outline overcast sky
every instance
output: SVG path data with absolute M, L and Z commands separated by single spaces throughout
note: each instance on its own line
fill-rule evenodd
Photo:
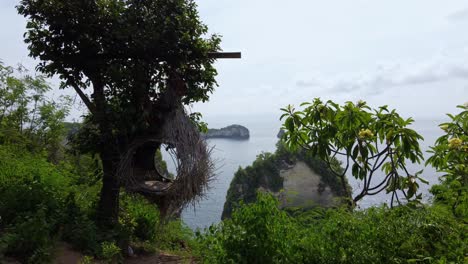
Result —
M 366 100 L 372 107 L 386 104 L 398 109 L 405 117 L 426 118 L 439 118 L 448 112 L 455 112 L 455 106 L 468 102 L 468 35 L 465 31 L 468 26 L 468 1 L 390 0 L 385 1 L 365 0 L 318 1 L 306 0 L 285 1 L 267 0 L 198 0 L 201 18 L 209 26 L 211 33 L 220 33 L 223 37 L 222 47 L 226 51 L 242 51 L 242 60 L 225 60 L 217 63 L 219 86 L 207 104 L 193 106 L 195 110 L 203 112 L 209 121 L 217 116 L 250 115 L 279 115 L 279 108 L 289 104 L 296 104 L 317 97 L 336 100 L 340 102 Z M 17 0 L 0 0 L 0 60 L 9 65 L 22 63 L 32 70 L 36 63 L 27 56 L 27 49 L 22 39 L 26 20 L 16 14 L 15 5 Z

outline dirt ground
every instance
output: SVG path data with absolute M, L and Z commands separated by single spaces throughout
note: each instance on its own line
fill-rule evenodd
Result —
M 177 256 L 161 252 L 156 254 L 140 256 L 136 256 L 130 257 L 124 260 L 124 263 L 129 264 L 177 264 L 182 263 L 186 264 L 197 263 L 194 259 L 187 257 Z M 73 249 L 66 243 L 61 243 L 56 250 L 56 255 L 53 264 L 79 264 L 85 256 Z M 97 261 L 96 263 L 102 263 Z

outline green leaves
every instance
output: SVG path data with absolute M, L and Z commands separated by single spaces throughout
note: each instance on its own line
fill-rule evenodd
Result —
M 47 148 L 51 155 L 59 148 L 59 144 L 63 137 L 64 131 L 63 122 L 71 106 L 71 99 L 67 97 L 61 97 L 55 101 L 48 99 L 46 94 L 51 88 L 43 76 L 32 76 L 21 66 L 15 69 L 11 67 L 0 65 L 0 144 L 5 144 L 12 143 L 25 146 L 32 150 L 41 151 Z
M 215 60 L 208 53 L 220 51 L 220 37 L 216 35 L 209 35 L 207 26 L 200 21 L 195 1 L 191 0 L 176 1 L 168 0 L 141 1 L 137 0 L 101 0 L 93 1 L 71 0 L 51 0 L 47 1 L 21 0 L 17 7 L 19 13 L 28 19 L 25 37 L 31 56 L 40 60 L 37 70 L 49 76 L 58 75 L 65 85 L 80 89 L 93 88 L 95 95 L 103 94 L 97 103 L 96 97 L 91 97 L 91 111 L 94 105 L 99 104 L 100 115 L 105 117 L 114 127 L 106 130 L 115 132 L 115 136 L 119 138 L 147 132 L 141 131 L 148 128 L 148 118 L 157 123 L 153 115 L 164 110 L 167 104 L 162 98 L 169 88 L 176 90 L 174 99 L 187 105 L 196 102 L 206 102 L 217 85 L 215 78 L 217 72 L 213 65 Z
M 291 116 L 290 118 L 287 118 L 285 124 L 285 128 L 286 128 L 290 131 L 294 132 L 295 129 L 294 124 L 294 120 Z
M 406 263 L 411 262 L 426 263 L 463 263 L 466 254 L 465 235 L 466 228 L 463 221 L 454 217 L 444 208 L 436 206 L 411 208 L 407 206 L 398 207 L 391 210 L 386 206 L 369 208 L 352 212 L 343 208 L 328 209 L 318 208 L 295 212 L 290 210 L 288 214 L 279 210 L 277 201 L 270 195 L 262 194 L 254 204 L 243 205 L 234 214 L 233 218 L 212 226 L 202 234 L 197 234 L 201 245 L 202 263 Z
M 451 205 L 453 214 L 463 217 L 468 217 L 468 106 L 461 105 L 457 107 L 463 111 L 455 115 L 448 114 L 451 120 L 450 122 L 442 123 L 439 127 L 446 133 L 438 138 L 429 152 L 433 154 L 427 161 L 426 164 L 430 164 L 435 167 L 438 171 L 446 173 L 441 180 L 441 185 L 432 186 L 431 191 L 435 197 L 435 201 L 442 204 Z
M 395 110 L 389 110 L 387 106 L 382 106 L 376 109 L 371 109 L 363 100 L 356 103 L 346 102 L 343 106 L 330 101 L 324 102 L 317 98 L 310 102 L 302 103 L 301 107 L 305 108 L 297 112 L 293 106 L 280 109 L 283 113 L 281 117 L 284 122 L 283 128 L 285 132 L 284 140 L 289 148 L 302 148 L 310 151 L 324 161 L 330 160 L 330 156 L 337 157 L 341 156 L 347 163 L 351 163 L 351 176 L 364 181 L 364 186 L 359 195 L 355 197 L 355 202 L 370 194 L 376 194 L 390 184 L 389 177 L 396 183 L 403 173 L 408 181 L 410 176 L 406 171 L 405 161 L 408 160 L 414 163 L 419 163 L 423 158 L 418 141 L 424 139 L 418 133 L 408 127 L 414 120 L 410 118 L 404 119 L 397 114 Z M 395 192 L 405 189 L 409 190 L 408 199 L 412 197 L 417 190 L 418 184 L 407 184 L 389 188 Z M 377 171 L 385 172 L 386 177 L 377 178 Z M 336 172 L 337 175 L 344 176 L 344 174 Z
M 194 112 L 189 115 L 189 117 L 193 123 L 197 126 L 198 130 L 202 133 L 207 133 L 208 129 L 208 125 L 207 123 L 202 121 L 202 114 L 198 112 Z
M 199 235 L 199 241 L 202 243 L 204 260 L 205 263 L 300 263 L 300 255 L 297 249 L 298 237 L 294 237 L 298 230 L 293 221 L 286 213 L 280 209 L 278 200 L 271 195 L 259 192 L 257 195 L 257 201 L 252 204 L 243 205 L 233 213 L 232 219 L 226 220 L 217 226 L 212 226 L 206 231 L 204 235 Z

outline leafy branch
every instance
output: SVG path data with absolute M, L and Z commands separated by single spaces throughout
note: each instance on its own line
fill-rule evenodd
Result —
M 357 103 L 347 102 L 342 106 L 332 101 L 322 102 L 318 97 L 311 102 L 305 102 L 300 105 L 305 108 L 300 111 L 291 106 L 280 109 L 284 112 L 280 119 L 284 121 L 283 128 L 285 132 L 283 139 L 288 147 L 293 149 L 302 148 L 309 151 L 314 155 L 326 162 L 331 171 L 345 183 L 346 174 L 350 171 L 352 176 L 364 183 L 353 199 L 353 205 L 366 196 L 376 194 L 385 191 L 392 194 L 391 205 L 395 201 L 399 204 L 401 195 L 407 200 L 420 200 L 422 195 L 416 195 L 420 182 L 428 183 L 419 176 L 423 171 L 412 174 L 406 169 L 406 162 L 419 163 L 424 159 L 418 141 L 424 138 L 415 131 L 408 127 L 415 121 L 410 118 L 404 119 L 394 110 L 389 110 L 387 106 L 382 106 L 377 109 L 371 109 L 363 100 Z M 346 164 L 343 171 L 338 171 L 331 165 L 333 159 L 339 159 Z M 378 175 L 380 171 L 383 176 Z M 347 196 L 352 197 L 348 192 Z

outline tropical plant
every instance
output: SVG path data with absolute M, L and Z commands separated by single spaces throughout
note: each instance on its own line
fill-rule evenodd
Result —
M 353 177 L 363 181 L 362 188 L 353 199 L 354 204 L 367 195 L 374 195 L 385 190 L 391 194 L 391 204 L 400 203 L 401 196 L 407 199 L 420 199 L 422 195 L 416 195 L 420 182 L 427 182 L 419 176 L 422 171 L 413 174 L 408 171 L 406 167 L 407 160 L 419 164 L 423 158 L 418 141 L 424 138 L 409 127 L 413 122 L 412 118 L 404 119 L 394 110 L 389 110 L 387 106 L 382 106 L 377 109 L 371 109 L 363 100 L 357 103 L 347 102 L 342 106 L 332 101 L 323 102 L 317 98 L 310 102 L 303 103 L 304 109 L 300 112 L 292 106 L 281 109 L 284 113 L 280 118 L 285 121 L 283 127 L 286 131 L 282 138 L 286 141 L 287 146 L 294 149 L 300 147 L 311 152 L 312 155 L 326 161 L 332 171 L 341 178 L 344 188 L 346 173 L 350 170 Z M 335 158 L 344 159 L 344 170 L 337 171 L 331 162 Z M 379 171 L 383 171 L 383 178 L 378 175 Z
M 445 173 L 441 178 L 441 184 L 433 186 L 431 190 L 435 197 L 434 201 L 450 205 L 454 214 L 466 218 L 468 217 L 468 105 L 461 105 L 457 107 L 462 110 L 458 115 L 447 114 L 451 121 L 439 125 L 446 133 L 438 138 L 435 144 L 429 152 L 433 154 L 426 163 L 434 166 L 439 171 Z

